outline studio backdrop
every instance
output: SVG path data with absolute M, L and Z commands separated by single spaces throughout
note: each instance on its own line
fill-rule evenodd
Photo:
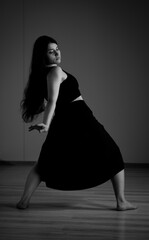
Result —
M 83 0 L 79 1 L 73 0 L 59 0 L 55 1 L 47 0 L 4 0 L 0 2 L 0 110 L 0 159 L 12 161 L 37 161 L 41 146 L 46 136 L 37 132 L 28 132 L 29 124 L 24 124 L 22 120 L 19 106 L 23 95 L 24 88 L 28 79 L 33 43 L 41 35 L 49 35 L 57 40 L 62 53 L 62 60 L 61 67 L 72 74 L 78 79 L 83 97 L 93 112 L 95 116 L 104 126 L 120 147 L 125 162 L 134 163 L 145 163 L 149 162 L 149 127 L 148 122 L 149 118 L 148 71 L 147 69 L 148 29 L 145 1 L 115 1 Z M 42 116 L 39 117 L 38 122 L 42 121 Z

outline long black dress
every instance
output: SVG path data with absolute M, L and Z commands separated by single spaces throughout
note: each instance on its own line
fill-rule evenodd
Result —
M 54 116 L 52 121 L 45 141 L 43 144 L 38 161 L 38 170 L 41 176 L 41 180 L 45 182 L 47 187 L 60 190 L 80 190 L 94 187 L 107 181 L 120 171 L 124 169 L 124 164 L 121 153 L 118 146 L 104 128 L 97 120 L 90 109 L 84 101 L 85 100 L 80 100 L 72 102 L 76 97 L 80 96 L 79 86 L 77 80 L 70 74 L 66 72 L 68 77 L 61 83 Z

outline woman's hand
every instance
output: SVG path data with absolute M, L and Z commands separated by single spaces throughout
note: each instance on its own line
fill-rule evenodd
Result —
M 31 125 L 29 128 L 29 131 L 36 130 L 40 131 L 38 132 L 40 133 L 49 131 L 48 130 L 47 124 L 46 126 L 44 123 L 40 123 L 40 124 Z

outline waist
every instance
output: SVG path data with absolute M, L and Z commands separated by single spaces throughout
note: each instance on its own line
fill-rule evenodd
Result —
M 71 98 L 71 100 L 67 100 L 65 99 L 64 101 L 60 101 L 60 100 L 59 98 L 56 104 L 56 109 L 62 108 L 61 109 L 65 107 L 66 106 L 70 105 L 71 103 L 79 100 L 83 100 L 82 96 L 80 95 L 78 96 L 72 100 Z
M 80 100 L 84 100 L 83 99 L 81 95 L 80 96 L 71 101 L 72 102 Z
M 62 104 L 57 104 L 55 110 L 55 114 L 58 113 L 63 113 L 69 109 L 73 106 L 76 104 L 74 103 L 80 102 L 84 102 L 84 101 L 81 95 L 80 96 L 69 102 L 61 103 Z

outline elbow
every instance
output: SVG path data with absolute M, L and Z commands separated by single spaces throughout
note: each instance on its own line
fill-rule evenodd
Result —
M 56 105 L 56 100 L 54 99 L 48 99 L 47 104 L 48 105 L 53 106 L 51 105 Z

